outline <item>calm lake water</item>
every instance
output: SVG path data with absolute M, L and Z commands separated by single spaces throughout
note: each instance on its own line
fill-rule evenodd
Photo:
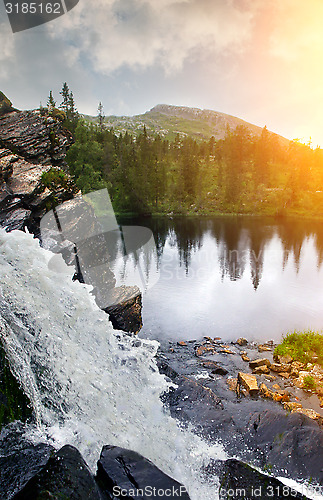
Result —
M 135 225 L 149 227 L 153 232 L 157 247 L 157 255 L 130 257 L 126 264 L 114 266 L 119 284 L 135 284 L 138 271 L 148 284 L 143 295 L 143 327 L 140 336 L 156 339 L 199 339 L 206 335 L 213 337 L 218 336 L 225 340 L 235 340 L 241 336 L 256 340 L 279 340 L 283 334 L 296 329 L 323 329 L 323 222 L 296 219 L 278 220 L 268 218 L 236 217 L 182 217 L 166 218 L 125 219 L 119 222 L 123 225 Z

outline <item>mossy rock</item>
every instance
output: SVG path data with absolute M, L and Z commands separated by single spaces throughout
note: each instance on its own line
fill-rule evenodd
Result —
M 32 417 L 32 410 L 30 402 L 20 387 L 17 381 L 11 372 L 9 364 L 2 346 L 0 343 L 0 431 L 2 427 L 10 422 L 17 420 L 25 421 Z
M 0 116 L 12 111 L 13 111 L 12 104 L 10 100 L 6 97 L 4 93 L 0 91 Z
M 57 108 L 52 108 L 48 111 L 48 115 L 53 117 L 62 122 L 64 122 L 66 119 L 66 114 L 64 111 Z

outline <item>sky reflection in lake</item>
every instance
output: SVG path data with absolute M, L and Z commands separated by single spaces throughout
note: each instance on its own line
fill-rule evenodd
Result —
M 323 268 L 322 264 L 323 246 L 321 223 L 295 220 L 279 222 L 262 218 L 202 218 L 155 219 L 137 220 L 132 223 L 149 226 L 153 230 L 158 249 L 159 282 L 143 295 L 143 317 L 144 325 L 141 335 L 159 339 L 166 338 L 180 340 L 201 338 L 205 335 L 213 337 L 219 336 L 225 340 L 234 340 L 240 336 L 261 340 L 280 339 L 282 334 L 295 329 L 313 328 L 321 330 L 323 326 Z M 135 265 L 131 258 L 121 283 L 131 284 Z M 156 262 L 147 264 L 148 275 L 155 272 Z

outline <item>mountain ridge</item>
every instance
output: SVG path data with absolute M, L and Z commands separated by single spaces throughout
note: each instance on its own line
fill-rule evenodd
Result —
M 252 135 L 256 136 L 261 134 L 263 127 L 258 126 L 232 115 L 208 109 L 203 109 L 192 107 L 163 104 L 158 104 L 145 113 L 132 116 L 120 116 L 112 115 L 104 117 L 104 125 L 108 128 L 112 128 L 118 133 L 129 133 L 133 135 L 139 134 L 145 126 L 148 134 L 153 134 L 157 133 L 165 139 L 174 140 L 178 134 L 181 137 L 189 136 L 197 140 L 209 140 L 212 136 L 217 140 L 224 139 L 228 126 L 232 131 L 238 126 L 246 126 Z M 282 144 L 288 145 L 290 141 L 276 133 L 270 132 L 276 136 Z M 96 117 L 83 115 L 86 120 L 95 121 Z

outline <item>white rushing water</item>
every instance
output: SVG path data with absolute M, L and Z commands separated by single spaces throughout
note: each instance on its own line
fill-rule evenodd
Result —
M 48 263 L 54 254 L 39 247 L 39 243 L 31 235 L 16 231 L 10 233 L 0 230 L 0 331 L 13 371 L 32 402 L 36 418 L 36 427 L 30 426 L 29 432 L 36 439 L 48 441 L 58 448 L 68 443 L 78 448 L 94 472 L 103 444 L 112 444 L 132 449 L 152 460 L 157 466 L 186 486 L 193 499 L 216 499 L 216 481 L 212 484 L 203 479 L 201 469 L 212 458 L 226 458 L 221 445 L 209 446 L 193 433 L 180 429 L 176 421 L 167 413 L 160 400 L 160 394 L 169 388 L 165 378 L 159 374 L 154 358 L 158 346 L 157 342 L 133 338 L 113 330 L 106 314 L 98 308 L 89 292 L 89 287 L 72 281 L 74 269 L 66 266 L 60 256 L 56 257 L 57 269 L 49 268 Z

